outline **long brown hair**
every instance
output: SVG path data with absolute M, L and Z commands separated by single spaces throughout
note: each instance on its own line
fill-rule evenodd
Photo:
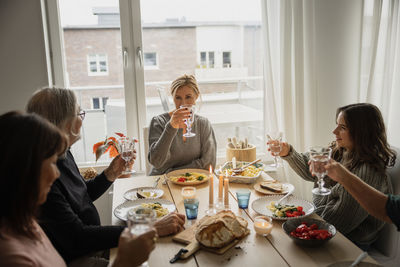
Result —
M 350 134 L 353 144 L 353 150 L 348 152 L 349 154 L 344 163 L 350 170 L 358 167 L 362 164 L 366 163 L 372 166 L 379 171 L 384 171 L 386 167 L 390 167 L 394 165 L 396 158 L 396 153 L 392 150 L 387 142 L 386 130 L 381 112 L 375 105 L 367 103 L 357 103 L 338 108 L 336 112 L 336 120 L 340 113 L 342 113 Z M 335 141 L 333 144 L 333 158 L 339 162 L 343 159 L 345 150 L 337 146 Z
M 40 116 L 32 114 L 26 115 L 19 112 L 10 112 L 0 116 L 0 146 L 2 150 L 0 154 L 0 228 L 5 228 L 16 234 L 24 235 L 30 238 L 35 238 L 37 237 L 32 224 L 39 205 L 41 167 L 44 160 L 48 159 L 55 154 L 60 154 L 64 152 L 67 146 L 67 141 L 65 135 L 55 126 Z

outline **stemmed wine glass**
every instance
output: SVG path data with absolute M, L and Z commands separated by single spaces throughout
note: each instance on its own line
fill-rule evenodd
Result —
M 134 139 L 127 137 L 123 137 L 119 139 L 120 149 L 121 150 L 120 153 L 123 160 L 124 158 L 125 164 L 125 169 L 122 174 L 125 175 L 134 173 L 133 172 L 129 167 L 128 162 L 132 159 L 134 155 L 135 143 Z
M 194 105 L 181 105 L 180 108 L 185 108 L 189 111 L 191 112 L 191 113 L 188 119 L 184 119 L 184 122 L 187 128 L 185 129 L 187 129 L 186 133 L 183 134 L 184 137 L 193 137 L 197 134 L 191 132 L 193 121 L 194 123 L 194 115 L 196 111 L 196 106 Z
M 274 157 L 274 164 L 269 165 L 272 167 L 278 168 L 280 165 L 278 161 L 278 157 L 282 149 L 282 132 L 271 132 L 267 134 L 267 135 L 269 146 L 271 153 Z
M 331 191 L 330 189 L 324 187 L 324 183 L 323 177 L 327 174 L 327 170 L 325 169 L 325 165 L 327 165 L 331 157 L 331 152 L 332 152 L 331 148 L 322 147 L 316 146 L 318 147 L 311 147 L 309 152 L 310 152 L 311 165 L 312 169 L 312 173 L 317 176 L 318 180 L 317 182 L 318 186 L 312 190 L 312 193 L 316 195 L 328 195 L 332 192 Z
M 156 212 L 153 209 L 149 208 L 139 207 L 137 208 L 129 211 L 127 215 L 127 222 L 129 230 L 132 235 L 138 236 L 143 234 L 151 230 L 155 221 L 157 216 Z M 148 267 L 149 265 L 147 261 L 139 265 L 142 267 Z

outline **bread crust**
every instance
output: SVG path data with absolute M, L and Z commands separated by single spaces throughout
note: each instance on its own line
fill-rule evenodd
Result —
M 247 228 L 248 223 L 245 219 L 236 216 L 233 212 L 229 211 L 222 211 L 212 216 L 207 216 L 201 219 L 195 233 L 195 237 L 198 242 L 204 246 L 212 248 L 219 248 L 223 247 L 227 245 L 234 240 L 242 237 L 248 234 L 249 230 Z

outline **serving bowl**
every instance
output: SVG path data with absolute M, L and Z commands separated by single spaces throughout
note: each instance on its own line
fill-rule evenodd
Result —
M 238 175 L 232 176 L 233 175 L 228 176 L 229 182 L 232 183 L 241 183 L 250 184 L 255 182 L 260 176 L 264 168 L 264 164 L 260 162 L 251 165 L 257 168 L 260 168 L 261 170 L 257 172 L 254 176 L 242 176 Z M 230 169 L 234 168 L 233 167 L 232 161 L 228 161 L 222 165 L 220 169 L 216 169 L 216 171 L 215 171 L 217 175 L 221 175 L 219 174 L 225 175 L 225 170 Z M 246 162 L 238 161 L 237 164 L 237 168 L 239 168 L 249 163 L 250 162 Z
M 286 234 L 298 245 L 311 247 L 323 245 L 333 238 L 336 234 L 336 228 L 332 225 L 324 221 L 316 219 L 310 218 L 299 218 L 297 219 L 293 219 L 289 220 L 284 223 L 283 223 L 282 227 Z M 316 224 L 317 225 L 319 230 L 324 229 L 328 231 L 332 236 L 327 238 L 327 239 L 322 240 L 318 239 L 302 239 L 292 236 L 290 233 L 294 230 L 301 224 L 304 222 L 309 226 L 312 224 Z

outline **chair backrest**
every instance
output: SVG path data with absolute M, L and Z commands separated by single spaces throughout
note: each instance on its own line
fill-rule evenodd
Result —
M 386 224 L 380 233 L 378 239 L 372 246 L 384 255 L 391 258 L 395 257 L 399 250 L 400 242 L 400 234 L 394 224 Z M 393 194 L 400 195 L 400 149 L 395 147 L 391 148 L 396 151 L 397 155 L 396 161 L 395 165 L 387 170 L 387 173 L 391 181 L 393 188 Z
M 149 174 L 151 169 L 151 165 L 148 159 L 149 145 L 149 126 L 148 128 L 147 126 L 143 128 L 143 133 L 144 145 L 144 149 L 145 165 L 146 175 L 148 175 Z
M 170 107 L 169 100 L 164 88 L 160 87 L 157 88 L 157 89 L 161 102 L 164 112 L 168 112 L 170 111 Z

